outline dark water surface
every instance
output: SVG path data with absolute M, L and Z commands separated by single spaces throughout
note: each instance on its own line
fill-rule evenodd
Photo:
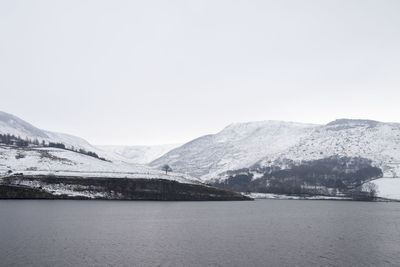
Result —
M 376 203 L 331 201 L 263 200 L 248 202 L 172 202 L 106 201 L 40 200 L 0 200 L 0 265 L 5 266 L 400 266 L 400 203 Z

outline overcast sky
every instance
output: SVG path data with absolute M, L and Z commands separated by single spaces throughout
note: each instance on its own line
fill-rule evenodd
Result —
M 215 133 L 232 122 L 266 120 L 280 120 L 319 123 L 326 123 L 337 118 L 362 118 L 400 122 L 400 1 L 368 0 L 350 1 L 297 0 L 289 1 L 217 1 L 131 1 L 70 1 L 32 1 L 0 0 L 0 110 L 14 114 L 42 129 L 68 133 L 80 136 L 95 144 L 156 144 L 185 142 L 204 134 Z

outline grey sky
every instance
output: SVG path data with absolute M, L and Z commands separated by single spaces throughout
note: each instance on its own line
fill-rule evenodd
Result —
M 385 121 L 400 121 L 400 1 L 367 0 L 353 1 L 299 1 L 114 1 L 30 1 L 0 0 L 0 110 L 15 114 L 41 128 L 78 135 L 95 144 L 154 144 L 184 142 L 204 134 L 216 132 L 231 122 L 273 119 L 317 123 L 325 123 L 340 117 L 373 119 Z

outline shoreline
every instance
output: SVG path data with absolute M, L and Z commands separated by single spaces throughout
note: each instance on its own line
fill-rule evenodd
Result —
M 370 201 L 366 200 L 357 200 L 350 197 L 342 196 L 331 196 L 317 195 L 311 196 L 289 195 L 284 194 L 262 193 L 254 193 L 256 192 L 249 193 L 245 193 L 241 192 L 242 195 L 252 198 L 255 200 L 262 200 L 260 199 L 269 200 L 323 200 L 346 201 L 353 201 L 376 202 L 400 202 L 399 200 L 393 199 L 389 199 L 385 198 L 377 197 L 373 200 Z

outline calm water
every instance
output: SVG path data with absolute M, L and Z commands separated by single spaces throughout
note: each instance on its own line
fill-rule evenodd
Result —
M 248 202 L 147 202 L 101 201 L 35 200 L 0 200 L 0 265 L 5 266 L 186 266 L 400 266 L 400 203 L 375 203 L 328 201 L 266 200 Z

